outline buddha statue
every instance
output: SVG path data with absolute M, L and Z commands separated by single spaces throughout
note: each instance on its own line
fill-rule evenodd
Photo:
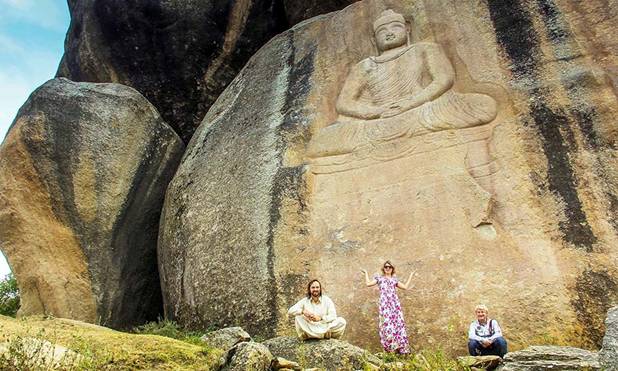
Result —
M 439 45 L 430 42 L 410 43 L 409 32 L 403 16 L 391 10 L 385 10 L 373 24 L 374 36 L 380 55 L 366 58 L 351 68 L 336 102 L 337 120 L 315 133 L 308 146 L 308 157 L 315 159 L 361 152 L 368 156 L 381 156 L 380 152 L 388 152 L 383 158 L 397 156 L 397 152 L 405 152 L 408 147 L 406 139 L 444 130 L 469 128 L 490 123 L 496 116 L 496 102 L 490 96 L 472 93 L 460 93 L 452 90 L 456 73 L 451 63 Z

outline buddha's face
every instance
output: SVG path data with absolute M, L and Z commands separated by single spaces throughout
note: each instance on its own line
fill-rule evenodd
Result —
M 406 45 L 407 41 L 407 32 L 405 24 L 398 22 L 392 22 L 381 26 L 376 30 L 375 35 L 376 40 L 379 50 L 384 51 L 388 50 L 405 45 Z

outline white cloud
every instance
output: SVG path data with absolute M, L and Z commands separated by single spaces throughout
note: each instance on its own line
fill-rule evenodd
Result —
M 0 138 L 4 138 L 5 134 L 13 120 L 18 110 L 23 104 L 31 92 L 36 86 L 33 87 L 33 82 L 24 78 L 20 72 L 3 69 L 0 73 Z
M 25 48 L 20 45 L 17 41 L 7 36 L 0 33 L 0 48 L 11 55 L 11 59 L 0 63 L 0 141 L 2 141 L 19 108 L 23 105 L 32 91 L 46 81 L 54 77 L 60 57 L 52 52 L 45 50 Z
M 16 54 L 23 54 L 25 51 L 23 47 L 16 41 L 9 37 L 0 33 L 0 49 L 1 47 L 3 53 Z
M 57 31 L 66 31 L 66 27 L 64 14 L 67 7 L 66 1 L 54 0 L 0 0 L 0 8 L 2 8 L 2 12 L 0 12 L 0 21 L 7 23 L 15 22 L 31 24 L 47 29 Z

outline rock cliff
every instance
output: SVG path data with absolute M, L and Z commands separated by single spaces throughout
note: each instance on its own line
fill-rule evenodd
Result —
M 512 345 L 526 345 L 541 339 L 587 347 L 600 347 L 605 312 L 618 299 L 617 230 L 618 174 L 616 170 L 616 73 L 615 8 L 600 0 L 579 4 L 566 1 L 412 1 L 366 0 L 294 27 L 275 38 L 258 51 L 210 109 L 196 133 L 167 192 L 161 224 L 158 253 L 166 316 L 192 327 L 240 324 L 261 337 L 293 331 L 285 311 L 303 294 L 309 278 L 318 277 L 348 323 L 347 338 L 364 345 L 377 346 L 377 291 L 365 288 L 358 269 L 378 270 L 385 259 L 391 259 L 402 277 L 414 271 L 411 292 L 399 292 L 414 346 L 438 345 L 452 350 L 462 345 L 456 335 L 466 330 L 475 305 L 482 302 L 490 306 L 490 317 L 499 319 Z M 389 7 L 404 16 L 408 29 L 408 45 L 396 54 L 374 40 L 374 22 Z

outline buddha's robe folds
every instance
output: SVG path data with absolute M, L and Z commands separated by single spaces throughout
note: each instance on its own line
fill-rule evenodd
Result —
M 452 91 L 452 79 L 441 82 L 443 93 L 434 99 L 392 117 L 367 120 L 346 116 L 341 114 L 336 122 L 318 131 L 314 136 L 308 148 L 309 156 L 314 158 L 319 157 L 340 155 L 361 150 L 366 153 L 385 150 L 392 154 L 393 148 L 387 144 L 395 140 L 401 144 L 401 151 L 406 151 L 406 146 L 401 139 L 444 130 L 468 128 L 487 124 L 496 117 L 496 104 L 493 98 L 482 94 L 465 94 Z M 400 53 L 389 59 L 378 57 L 370 57 L 354 66 L 347 79 L 354 79 L 361 89 L 354 98 L 358 104 L 370 107 L 388 107 L 397 102 L 405 101 L 418 95 L 433 82 L 425 82 L 435 75 L 454 76 L 450 62 L 436 43 L 418 43 L 403 49 Z

